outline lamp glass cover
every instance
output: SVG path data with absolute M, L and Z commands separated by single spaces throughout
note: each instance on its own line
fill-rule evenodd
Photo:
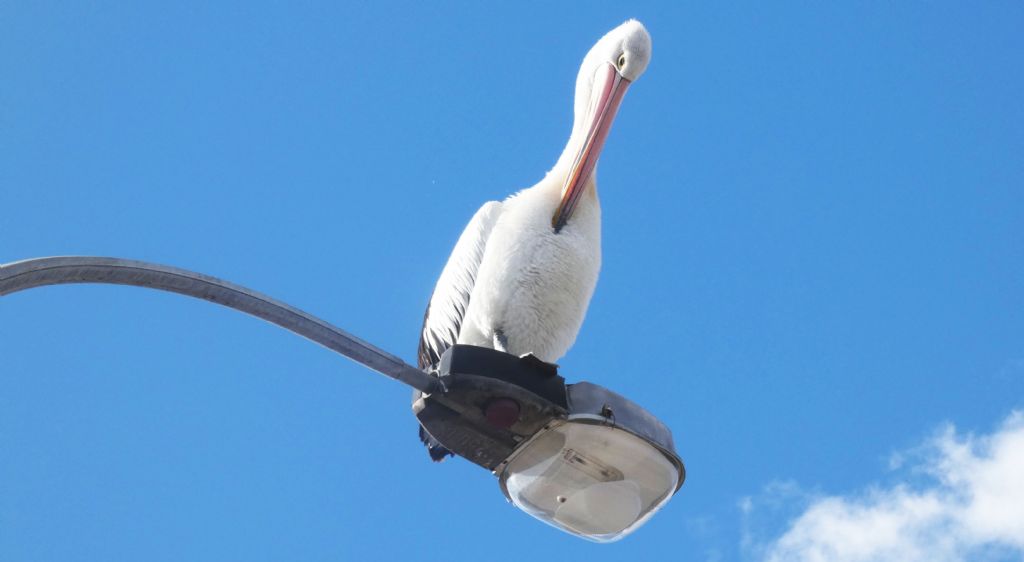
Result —
M 677 488 L 679 476 L 676 466 L 658 449 L 642 438 L 612 426 L 569 421 L 538 436 L 510 461 L 501 476 L 501 482 L 508 496 L 515 505 L 535 517 L 567 532 L 598 542 L 610 542 L 620 539 L 640 526 L 667 502 Z

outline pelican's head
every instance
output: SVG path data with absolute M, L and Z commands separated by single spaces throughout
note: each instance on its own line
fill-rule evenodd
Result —
M 557 233 L 568 221 L 594 170 L 613 120 L 628 86 L 646 70 L 651 54 L 651 38 L 640 21 L 629 20 L 606 34 L 593 46 L 584 59 L 577 78 L 575 100 L 575 117 L 572 135 L 562 158 L 570 158 L 571 166 L 567 173 L 560 203 L 552 219 L 552 225 Z

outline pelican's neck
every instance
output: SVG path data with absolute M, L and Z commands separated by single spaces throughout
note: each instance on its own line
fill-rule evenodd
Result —
M 572 132 L 561 154 L 553 167 L 547 174 L 551 188 L 556 189 L 561 193 L 568 175 L 577 156 L 581 151 L 586 140 L 586 133 L 583 116 L 576 112 Z M 593 191 L 597 171 L 596 166 L 588 182 L 587 191 Z
M 567 178 L 571 171 L 572 165 L 585 140 L 581 133 L 579 140 L 571 136 L 564 150 L 553 168 L 548 172 L 543 180 L 535 188 L 545 193 L 544 197 L 550 201 L 552 205 L 557 205 L 562 198 Z M 574 216 L 580 215 L 583 209 L 599 205 L 596 182 L 597 171 L 596 166 L 585 185 L 583 193 L 579 200 Z
M 566 144 L 553 169 L 567 173 L 571 167 L 576 157 L 582 148 L 585 141 L 586 133 L 582 124 L 583 119 L 578 117 L 575 120 L 572 132 Z
M 560 192 L 564 188 L 565 180 L 587 140 L 588 130 L 588 124 L 592 119 L 592 114 L 596 109 L 596 102 L 593 98 L 594 76 L 600 64 L 596 62 L 598 58 L 593 49 L 585 58 L 577 76 L 573 100 L 573 111 L 574 119 L 570 136 L 561 154 L 549 175 L 558 180 L 557 188 Z M 597 170 L 595 165 L 586 189 L 588 193 L 592 191 Z

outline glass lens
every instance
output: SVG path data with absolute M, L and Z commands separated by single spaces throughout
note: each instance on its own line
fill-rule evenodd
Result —
M 575 422 L 569 422 L 547 432 L 533 441 L 510 462 L 503 475 L 504 485 L 514 504 L 535 517 L 564 530 L 601 543 L 619 539 L 641 525 L 669 498 L 676 488 L 679 476 L 675 466 L 657 449 L 642 439 L 622 430 L 609 426 Z

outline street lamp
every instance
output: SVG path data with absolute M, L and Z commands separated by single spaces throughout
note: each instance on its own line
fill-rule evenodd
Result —
M 218 303 L 272 322 L 421 391 L 412 408 L 419 422 L 443 447 L 494 473 L 505 496 L 512 504 L 534 517 L 567 532 L 597 542 L 617 541 L 642 525 L 675 494 L 685 479 L 685 468 L 674 447 L 670 430 L 650 413 L 624 397 L 592 383 L 567 384 L 554 366 L 529 355 L 521 357 L 481 347 L 455 345 L 443 354 L 436 373 L 426 373 L 324 321 L 267 296 L 212 277 L 172 267 L 124 259 L 71 256 L 33 259 L 0 265 L 0 296 L 40 286 L 70 283 L 102 283 L 140 286 L 169 291 Z
M 553 366 L 531 356 L 519 357 L 491 349 L 456 344 L 442 355 L 437 375 L 444 391 L 424 395 L 413 402 L 413 411 L 425 429 L 448 450 L 495 473 L 506 497 L 521 510 L 562 530 L 600 543 L 618 540 L 647 521 L 682 485 L 686 472 L 675 450 L 669 429 L 647 411 L 627 399 L 600 386 L 585 382 L 567 385 Z

